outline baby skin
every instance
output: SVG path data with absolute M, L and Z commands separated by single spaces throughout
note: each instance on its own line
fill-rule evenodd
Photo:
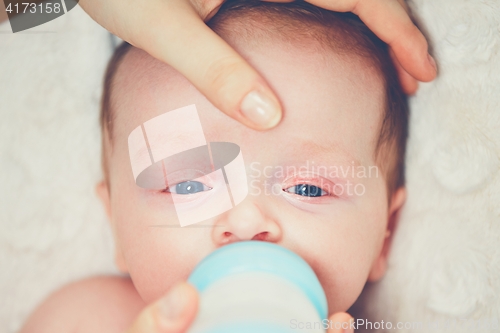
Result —
M 384 275 L 393 231 L 406 195 L 403 186 L 388 192 L 388 174 L 377 159 L 376 149 L 385 108 L 384 84 L 380 74 L 361 57 L 339 53 L 323 47 L 319 41 L 308 39 L 295 43 L 274 36 L 248 35 L 243 39 L 236 29 L 220 34 L 262 74 L 280 99 L 284 112 L 282 121 L 275 129 L 263 132 L 250 129 L 221 113 L 185 78 L 169 66 L 158 61 L 139 49 L 133 48 L 125 55 L 115 74 L 112 97 L 113 119 L 112 132 L 105 131 L 107 179 L 96 186 L 109 218 L 116 245 L 116 264 L 128 277 L 97 277 L 70 284 L 49 297 L 29 319 L 22 332 L 124 332 L 131 327 L 139 314 L 144 308 L 169 292 L 173 286 L 186 279 L 197 264 L 211 252 L 227 244 L 249 240 L 271 242 L 292 250 L 306 260 L 316 273 L 326 293 L 330 315 L 346 311 L 357 299 L 367 281 L 377 281 Z M 127 141 L 129 135 L 137 126 L 161 114 L 192 104 L 196 106 L 206 140 L 210 142 L 231 142 L 240 145 L 249 181 L 249 195 L 232 209 L 200 223 L 201 227 L 156 227 L 165 224 L 172 225 L 177 219 L 171 196 L 187 195 L 167 190 L 144 189 L 136 185 L 132 172 Z

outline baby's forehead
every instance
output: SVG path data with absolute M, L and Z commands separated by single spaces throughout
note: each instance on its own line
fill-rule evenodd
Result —
M 260 73 L 280 96 L 282 104 L 295 106 L 289 108 L 288 113 L 299 107 L 312 112 L 313 106 L 312 99 L 324 109 L 326 105 L 332 108 L 341 108 L 346 105 L 329 104 L 334 97 L 338 102 L 356 104 L 355 99 L 364 100 L 368 99 L 378 107 L 376 124 L 381 123 L 384 88 L 383 79 L 379 68 L 365 56 L 360 56 L 353 46 L 360 36 L 349 32 L 354 26 L 341 17 L 320 19 L 323 15 L 303 15 L 306 11 L 300 4 L 284 7 L 271 4 L 267 5 L 231 6 L 222 9 L 208 24 L 218 34 Z M 119 67 L 113 99 L 116 105 L 133 106 L 142 110 L 129 113 L 122 120 L 118 119 L 128 107 L 118 108 L 114 119 L 118 121 L 132 122 L 132 128 L 148 114 L 151 118 L 155 116 L 152 105 L 161 103 L 164 105 L 155 109 L 168 111 L 173 105 L 180 107 L 194 103 L 201 96 L 185 77 L 169 66 L 153 58 L 143 51 L 132 47 Z M 178 101 L 185 99 L 184 105 Z M 354 112 L 353 117 L 359 116 Z
M 382 101 L 384 92 L 383 81 L 378 72 L 363 60 L 338 54 L 327 49 L 320 52 L 307 49 L 301 46 L 293 47 L 284 43 L 272 43 L 258 47 L 248 47 L 245 43 L 235 40 L 231 45 L 265 78 L 274 90 L 281 93 L 279 97 L 282 103 L 299 105 L 310 104 L 312 99 L 316 103 L 328 103 L 334 95 L 341 93 L 343 101 L 350 96 L 350 101 L 370 99 L 372 103 L 380 106 L 379 110 L 383 109 Z M 172 67 L 152 57 L 142 50 L 132 47 L 124 58 L 115 75 L 113 89 L 113 104 L 117 113 L 114 118 L 118 118 L 125 106 L 134 106 L 141 110 L 127 115 L 128 120 L 148 120 L 141 116 L 147 114 L 155 107 L 168 111 L 168 106 L 160 107 L 157 103 L 177 104 L 181 100 L 185 100 L 184 106 L 204 98 L 186 78 Z M 151 117 L 156 115 L 152 112 Z
M 170 66 L 154 58 L 145 52 L 132 46 L 120 63 L 113 79 L 111 96 L 114 127 L 118 132 L 123 125 L 128 128 L 134 126 L 158 115 L 158 111 L 163 110 L 168 111 L 170 103 L 175 105 L 178 98 L 183 92 L 187 92 L 193 89 L 191 83 L 181 74 Z
M 263 49 L 256 49 L 233 43 L 234 47 L 264 76 L 278 96 L 283 106 L 284 112 L 283 122 L 271 134 L 250 130 L 232 120 L 217 109 L 184 77 L 171 67 L 153 58 L 143 51 L 133 48 L 123 60 L 117 73 L 114 95 L 115 125 L 116 137 L 124 142 L 133 129 L 145 122 L 164 113 L 192 104 L 196 106 L 208 141 L 230 141 L 239 144 L 251 142 L 256 146 L 272 148 L 293 143 L 298 147 L 303 147 L 302 142 L 313 142 L 320 145 L 350 152 L 358 159 L 364 159 L 358 156 L 371 156 L 375 146 L 375 140 L 378 135 L 377 124 L 381 118 L 384 102 L 382 85 L 378 77 L 360 69 L 360 65 L 333 54 L 329 57 L 302 49 L 293 50 L 277 45 Z M 275 142 L 276 146 L 266 145 L 266 141 Z

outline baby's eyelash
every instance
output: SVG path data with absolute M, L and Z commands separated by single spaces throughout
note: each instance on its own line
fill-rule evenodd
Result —
M 318 186 L 311 184 L 299 184 L 283 189 L 283 191 L 306 197 L 318 197 L 330 195 L 330 193 L 326 191 L 322 188 Z
M 285 180 L 282 186 L 284 192 L 288 193 L 298 199 L 305 200 L 326 200 L 329 198 L 338 198 L 336 188 L 337 184 L 328 179 L 313 173 L 308 173 L 306 174 L 294 175 Z
M 183 195 L 188 195 L 211 190 L 212 188 L 206 185 L 201 182 L 188 180 L 189 181 L 184 181 L 168 187 L 161 191 L 163 192 L 176 194 Z

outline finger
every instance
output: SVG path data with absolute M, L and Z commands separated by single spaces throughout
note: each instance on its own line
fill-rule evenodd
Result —
M 398 74 L 399 81 L 404 92 L 408 95 L 414 95 L 418 89 L 418 82 L 416 79 L 406 72 L 406 70 L 402 67 L 397 59 L 394 54 L 392 50 L 390 50 L 390 54 Z
M 198 306 L 198 298 L 197 293 L 194 287 L 187 283 L 183 282 L 173 287 L 165 297 L 150 305 L 141 312 L 127 333 L 182 333 L 186 331 L 195 317 Z
M 414 25 L 404 7 L 396 0 L 377 1 L 367 0 L 305 0 L 315 5 L 329 10 L 345 12 L 350 11 L 354 13 L 382 40 L 388 44 L 394 52 L 401 66 L 412 76 L 418 80 L 426 82 L 432 80 L 436 77 L 437 71 L 434 60 L 428 53 L 428 45 L 425 38 L 418 28 Z
M 353 333 L 354 331 L 354 325 L 353 327 L 354 319 L 349 314 L 344 312 L 340 312 L 333 315 L 329 318 L 329 327 L 327 333 Z
M 281 106 L 275 95 L 262 77 L 234 50 L 202 21 L 195 10 L 186 1 L 160 1 L 154 5 L 142 6 L 142 12 L 135 9 L 135 14 L 140 17 L 134 27 L 138 28 L 129 36 L 133 43 L 153 56 L 169 64 L 182 74 L 219 109 L 240 122 L 254 129 L 268 129 L 277 125 L 281 118 Z

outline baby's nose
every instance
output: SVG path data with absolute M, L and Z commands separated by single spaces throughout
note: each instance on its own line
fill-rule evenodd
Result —
M 213 229 L 212 234 L 214 241 L 217 245 L 223 245 L 237 241 L 252 240 L 258 240 L 276 242 L 280 240 L 282 232 L 278 223 L 273 219 L 268 216 L 253 202 L 244 201 L 234 208 L 221 216 L 216 222 Z

